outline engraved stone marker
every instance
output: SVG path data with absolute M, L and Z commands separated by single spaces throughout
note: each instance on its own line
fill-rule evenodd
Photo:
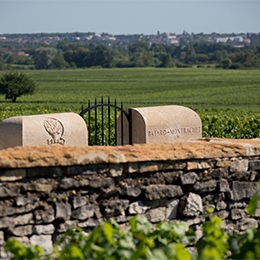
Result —
M 0 149 L 17 146 L 32 146 L 39 145 L 43 146 L 50 145 L 60 145 L 83 146 L 88 146 L 87 128 L 86 124 L 82 117 L 75 113 L 58 113 L 56 114 L 48 114 L 25 116 L 17 116 L 6 119 L 0 122 Z
M 202 137 L 201 119 L 197 113 L 190 109 L 182 106 L 172 105 L 168 106 L 147 107 L 131 109 L 132 131 L 132 143 L 157 143 L 179 141 L 184 141 L 190 139 L 198 139 Z M 125 115 L 123 117 L 123 144 L 129 144 L 129 125 Z M 121 114 L 117 121 L 117 144 L 122 145 L 122 133 Z M 129 114 L 129 109 L 125 111 Z

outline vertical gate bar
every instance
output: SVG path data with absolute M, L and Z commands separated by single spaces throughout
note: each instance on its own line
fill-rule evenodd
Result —
M 121 102 L 121 145 L 124 145 L 123 140 L 123 121 L 124 117 L 123 108 L 123 102 Z
M 103 102 L 103 95 L 101 98 L 101 102 L 102 106 L 101 109 L 101 113 L 102 127 L 102 147 L 104 144 L 104 121 L 103 114 L 104 116 Z
M 114 102 L 115 108 L 115 117 L 114 115 L 115 119 L 114 117 L 115 123 L 115 144 L 117 147 L 117 120 L 116 116 L 117 112 L 116 109 L 117 111 L 116 107 L 116 103 L 117 105 L 116 100 L 115 98 L 115 104 Z
M 133 145 L 132 138 L 132 110 L 130 107 L 128 115 L 129 129 L 129 144 L 132 145 Z
M 95 107 L 95 145 L 97 145 L 97 107 Z M 97 105 L 97 100 L 95 97 L 95 105 Z
M 110 132 L 110 106 L 108 106 L 108 141 L 109 147 L 111 145 Z M 108 105 L 110 105 L 110 97 L 108 97 Z
M 90 146 L 90 142 L 91 138 L 90 140 L 91 131 L 90 126 L 91 128 L 91 119 L 90 115 L 91 117 L 90 111 L 89 109 L 88 114 L 88 143 Z M 88 110 L 90 107 L 90 100 L 88 100 Z

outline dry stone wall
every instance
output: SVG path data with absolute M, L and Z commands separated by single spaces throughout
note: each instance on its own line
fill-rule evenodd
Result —
M 258 219 L 260 215 L 260 207 L 256 212 L 255 217 L 251 218 L 245 211 L 250 199 L 257 190 L 257 182 L 260 176 L 260 140 L 201 139 L 197 141 L 112 147 L 63 147 L 59 146 L 43 147 L 16 147 L 0 151 L 0 259 L 8 258 L 3 248 L 5 241 L 11 237 L 28 244 L 40 244 L 48 255 L 53 249 L 53 241 L 72 226 L 78 226 L 88 231 L 101 222 L 113 217 L 127 231 L 127 223 L 132 216 L 138 214 L 144 215 L 153 223 L 164 221 L 185 221 L 196 230 L 197 239 L 201 234 L 201 227 L 204 222 L 205 207 L 214 208 L 214 214 L 223 219 L 223 227 L 226 232 L 243 232 L 250 226 L 258 226 Z

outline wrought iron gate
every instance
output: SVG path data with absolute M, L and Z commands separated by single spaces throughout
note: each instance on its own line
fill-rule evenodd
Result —
M 121 116 L 120 125 L 121 123 L 121 144 L 124 144 L 123 138 L 124 118 L 126 118 L 128 122 L 129 128 L 129 143 L 132 144 L 131 119 L 131 109 L 127 110 L 130 112 L 126 112 L 123 108 L 123 104 L 121 101 L 120 108 L 117 104 L 116 98 L 113 104 L 110 101 L 110 97 L 108 97 L 107 103 L 104 103 L 103 97 L 101 97 L 101 102 L 97 104 L 97 98 L 95 98 L 95 102 L 92 106 L 89 99 L 88 103 L 88 107 L 84 110 L 82 104 L 82 110 L 79 115 L 84 118 L 84 113 L 88 115 L 87 119 L 88 133 L 88 141 L 89 145 L 117 145 L 117 112 L 120 111 L 123 116 Z M 91 111 L 94 110 L 94 141 L 91 137 L 92 133 L 93 125 L 91 125 Z M 113 143 L 111 142 L 112 138 L 112 131 L 115 134 L 114 138 L 115 142 Z M 105 130 L 108 131 L 107 135 L 108 139 L 105 143 Z M 104 114 L 104 107 L 107 107 L 107 115 Z M 106 124 L 108 129 L 104 129 L 105 127 L 103 122 L 107 120 Z M 115 116 L 114 117 L 114 122 L 111 122 L 111 115 Z M 102 109 L 100 113 L 98 113 L 98 108 Z M 101 141 L 99 137 L 98 139 L 98 134 L 101 135 Z M 99 122 L 98 114 L 101 117 Z M 112 130 L 114 126 L 114 132 Z

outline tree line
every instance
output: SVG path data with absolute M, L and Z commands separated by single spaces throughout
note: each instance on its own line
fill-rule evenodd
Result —
M 30 56 L 16 56 L 4 51 L 0 50 L 0 70 L 13 68 L 13 64 L 17 64 L 19 68 L 44 69 L 83 68 L 96 67 L 110 68 L 135 67 L 190 67 L 195 65 L 204 67 L 213 65 L 226 69 L 235 69 L 260 68 L 260 46 L 247 46 L 240 48 L 236 48 L 228 44 L 218 43 L 194 42 L 184 46 L 164 45 L 153 43 L 150 47 L 147 41 L 139 41 L 128 44 L 127 48 L 119 47 L 112 49 L 105 45 L 99 45 L 95 43 L 85 43 L 77 44 L 65 41 L 61 41 L 55 46 L 43 45 L 25 49 L 23 50 Z

